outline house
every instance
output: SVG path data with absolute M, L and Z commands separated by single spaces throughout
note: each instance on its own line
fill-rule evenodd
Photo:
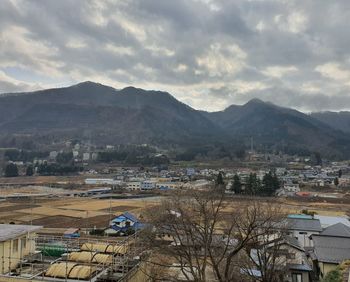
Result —
M 255 261 L 251 268 L 243 268 L 240 270 L 241 274 L 251 277 L 261 278 L 266 272 L 271 271 L 271 266 L 283 273 L 283 281 L 288 282 L 300 281 L 305 282 L 311 281 L 311 275 L 312 268 L 309 264 L 305 253 L 305 249 L 301 246 L 297 239 L 286 235 L 285 237 L 270 241 L 265 244 L 262 244 L 251 250 L 250 256 Z M 270 265 L 262 265 L 263 261 L 261 258 L 267 256 L 269 256 L 274 253 L 275 259 L 268 260 Z
M 321 224 L 319 219 L 316 219 L 311 216 L 307 215 L 301 215 L 297 214 L 295 215 L 288 215 L 287 222 L 288 235 L 297 239 L 302 247 L 312 247 L 313 245 L 312 240 L 310 236 L 315 234 L 319 234 L 322 230 Z
M 105 230 L 105 234 L 110 235 L 120 233 L 124 233 L 130 230 L 130 229 L 134 231 L 138 230 L 142 228 L 143 228 L 143 224 L 132 214 L 128 212 L 124 212 L 124 213 L 118 216 L 110 221 L 110 227 Z
M 312 235 L 312 239 L 314 243 L 314 247 L 312 253 L 311 251 L 310 256 L 313 262 L 315 271 L 320 278 L 324 277 L 327 273 L 333 270 L 340 264 L 344 261 L 350 259 L 350 227 L 341 223 L 336 224 L 326 228 L 319 234 Z
M 36 247 L 35 243 L 36 231 L 42 228 L 41 226 L 23 225 L 0 224 L 0 264 L 1 274 L 4 274 L 16 269 L 19 264 L 25 257 L 35 253 L 35 249 Z
M 325 228 L 338 223 L 341 223 L 350 227 L 350 222 L 348 217 L 344 216 L 330 216 L 318 215 L 314 215 L 314 218 L 319 219 L 321 224 L 322 228 Z

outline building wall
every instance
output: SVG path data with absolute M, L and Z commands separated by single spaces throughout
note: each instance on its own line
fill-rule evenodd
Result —
M 292 233 L 293 233 L 292 236 L 296 238 L 302 247 L 313 247 L 313 242 L 314 241 L 310 240 L 310 235 L 315 234 L 319 234 L 319 232 L 308 232 L 300 230 L 293 230 Z M 301 233 L 306 233 L 304 234 L 299 234 Z
M 324 277 L 329 272 L 333 270 L 335 270 L 338 265 L 339 264 L 335 264 L 325 263 L 319 262 L 318 265 L 319 265 L 320 273 Z
M 140 190 L 141 188 L 141 182 L 127 182 L 127 189 L 130 190 Z
M 35 233 L 29 233 L 31 234 L 21 236 L 15 239 L 10 240 L 0 243 L 0 273 L 2 274 L 7 273 L 16 268 L 23 257 L 35 252 Z

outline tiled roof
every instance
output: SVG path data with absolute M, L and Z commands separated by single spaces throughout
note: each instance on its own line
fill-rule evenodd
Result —
M 335 263 L 341 263 L 343 260 L 350 259 L 350 238 L 342 237 L 337 237 L 317 235 L 311 235 L 314 243 L 314 253 L 318 261 L 322 262 Z

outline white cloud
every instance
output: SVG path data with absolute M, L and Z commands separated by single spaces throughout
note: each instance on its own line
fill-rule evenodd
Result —
M 282 30 L 287 31 L 293 33 L 300 33 L 306 30 L 308 22 L 308 18 L 307 17 L 303 12 L 298 11 L 294 11 L 289 14 L 286 15 L 280 14 L 274 16 L 274 21 L 277 26 Z
M 114 53 L 121 55 L 133 55 L 134 53 L 133 49 L 131 47 L 119 46 L 112 44 L 108 43 L 110 44 L 106 44 L 105 49 Z
M 339 81 L 349 81 L 350 79 L 350 70 L 346 69 L 345 69 L 338 63 L 334 62 L 330 62 L 322 65 L 319 65 L 314 69 L 318 72 L 323 76 L 332 79 Z
M 208 73 L 210 77 L 214 77 L 225 76 L 227 75 L 232 76 L 236 74 L 243 69 L 245 60 L 247 55 L 237 44 L 226 45 L 219 43 L 215 43 L 210 45 L 210 49 L 201 56 L 197 58 L 197 63 L 200 68 L 199 71 L 204 70 Z
M 277 78 L 280 78 L 284 76 L 289 74 L 294 73 L 299 69 L 294 66 L 268 66 L 270 67 L 265 68 L 262 72 L 264 75 Z

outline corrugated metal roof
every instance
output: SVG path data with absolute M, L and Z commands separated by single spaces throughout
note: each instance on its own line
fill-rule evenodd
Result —
M 320 235 L 338 237 L 346 237 L 350 238 L 350 227 L 345 225 L 341 223 L 337 223 L 326 228 L 320 233 Z
M 315 215 L 314 218 L 319 219 L 323 228 L 339 223 L 344 223 L 342 224 L 349 226 L 350 228 L 350 222 L 348 217 L 341 216 L 329 216 L 319 215 Z
M 313 235 L 312 237 L 314 244 L 314 252 L 316 257 L 318 261 L 322 262 L 337 263 L 341 263 L 343 260 L 350 259 L 350 238 L 340 237 L 323 236 L 317 235 Z
M 16 238 L 25 234 L 29 232 L 32 232 L 38 230 L 42 228 L 42 226 L 24 225 L 4 224 L 0 224 L 0 242 L 7 241 L 7 240 Z
M 319 220 L 317 219 L 313 219 L 291 218 L 287 218 L 287 225 L 288 229 L 293 230 L 310 231 L 321 232 L 322 230 L 322 228 Z

